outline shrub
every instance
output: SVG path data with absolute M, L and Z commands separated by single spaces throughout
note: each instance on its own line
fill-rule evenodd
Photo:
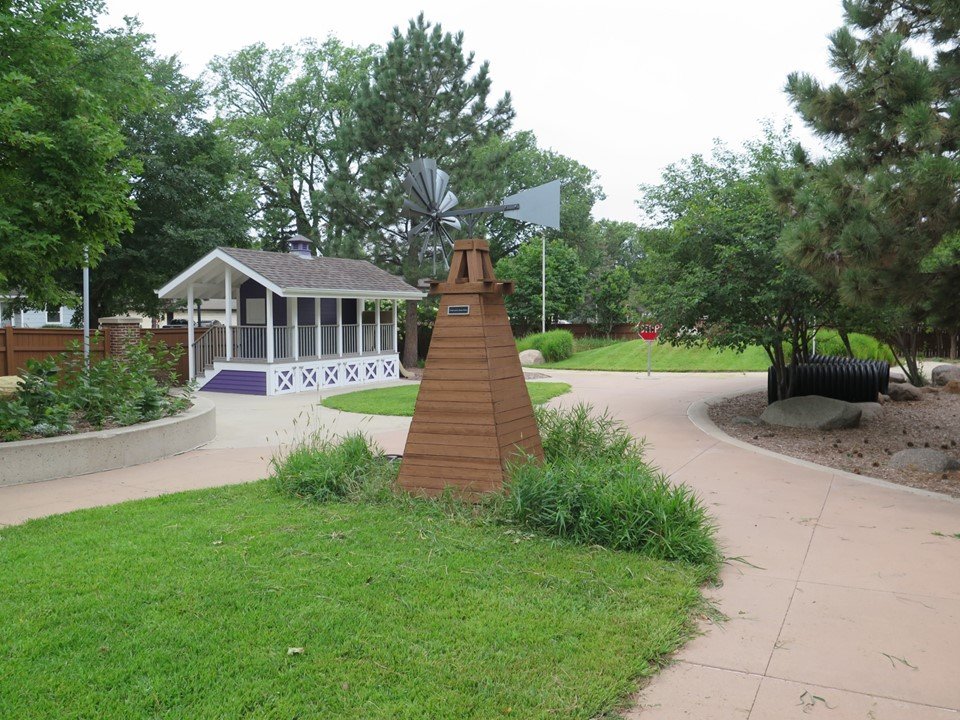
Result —
M 595 413 L 591 405 L 579 403 L 571 407 L 553 409 L 541 407 L 534 408 L 542 444 L 547 462 L 601 459 L 617 460 L 629 457 L 643 457 L 644 442 L 635 438 L 623 424 L 607 412 Z
M 542 353 L 547 362 L 554 362 L 566 359 L 573 355 L 574 345 L 573 333 L 566 330 L 554 330 L 544 333 L 540 333 L 526 336 L 517 341 L 518 350 L 537 349 Z
M 371 443 L 363 434 L 357 433 L 338 439 L 332 439 L 326 436 L 314 434 L 296 444 L 284 454 L 274 457 L 271 461 L 275 485 L 282 493 L 302 499 L 320 502 L 350 499 L 382 500 L 391 495 L 391 488 L 399 466 L 390 461 L 375 444 Z
M 848 336 L 855 358 L 865 360 L 883 360 L 893 364 L 895 360 L 892 352 L 888 346 L 870 335 L 858 333 L 850 333 Z M 837 331 L 827 329 L 817 332 L 817 354 L 847 356 L 847 351 Z
M 600 545 L 618 550 L 640 551 L 661 559 L 686 561 L 706 567 L 711 575 L 716 573 L 721 558 L 715 539 L 715 529 L 703 505 L 690 489 L 682 485 L 672 485 L 665 476 L 643 461 L 644 443 L 634 438 L 626 427 L 607 413 L 594 414 L 590 406 L 581 404 L 567 409 L 540 409 L 537 414 L 546 460 L 543 464 L 527 461 L 510 464 L 506 494 L 498 508 L 501 519 L 534 530 L 566 538 L 579 543 Z
M 42 361 L 28 360 L 26 367 L 20 374 L 21 380 L 12 400 L 0 402 L 0 438 L 4 441 L 16 440 L 29 435 L 49 436 L 73 431 L 75 424 L 83 423 L 99 428 L 109 423 L 122 426 L 157 419 L 180 412 L 190 406 L 190 388 L 178 397 L 169 393 L 175 378 L 174 369 L 183 349 L 170 350 L 164 346 L 151 347 L 146 339 L 129 347 L 123 357 L 110 357 L 85 365 L 79 343 L 74 343 L 68 351 Z
M 513 521 L 527 528 L 570 539 L 578 543 L 603 546 L 618 550 L 643 552 L 659 559 L 683 561 L 716 568 L 720 560 L 712 524 L 703 505 L 691 490 L 683 485 L 671 485 L 667 478 L 647 465 L 638 457 L 626 457 L 618 460 L 604 459 L 517 464 L 511 468 L 509 491 L 504 507 Z

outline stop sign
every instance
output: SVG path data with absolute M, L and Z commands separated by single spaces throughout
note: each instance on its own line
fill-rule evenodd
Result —
M 658 331 L 641 331 L 639 334 L 641 338 L 647 341 L 655 341 L 658 337 Z

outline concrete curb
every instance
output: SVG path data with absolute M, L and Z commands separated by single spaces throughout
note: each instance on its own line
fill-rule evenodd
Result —
M 710 406 L 724 400 L 744 394 L 744 390 L 719 394 L 694 402 L 688 407 L 687 416 L 694 425 L 704 433 L 721 441 L 751 452 L 773 458 L 808 469 L 824 472 L 845 479 L 907 493 L 960 504 L 960 499 L 945 494 L 895 483 L 877 478 L 861 475 L 781 454 L 746 442 L 735 438 L 726 433 L 710 419 L 708 410 Z
M 205 398 L 195 397 L 193 407 L 180 415 L 146 423 L 121 428 L 47 438 L 0 443 L 0 487 L 51 480 L 138 465 L 192 450 L 213 440 L 216 435 L 216 416 L 214 402 Z

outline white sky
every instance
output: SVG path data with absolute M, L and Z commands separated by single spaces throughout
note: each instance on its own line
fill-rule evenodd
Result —
M 809 145 L 812 140 L 793 113 L 782 90 L 788 72 L 801 69 L 827 81 L 827 35 L 842 24 L 841 0 L 721 0 L 533 2 L 491 0 L 467 3 L 450 0 L 340 0 L 333 2 L 218 0 L 107 0 L 111 25 L 126 15 L 137 15 L 163 54 L 179 54 L 189 74 L 200 75 L 211 58 L 259 41 L 275 46 L 330 34 L 355 45 L 386 44 L 395 25 L 403 27 L 423 9 L 428 20 L 441 23 L 446 31 L 464 31 L 465 48 L 490 63 L 495 97 L 510 89 L 516 111 L 515 129 L 533 129 L 541 145 L 572 157 L 597 171 L 608 198 L 595 208 L 594 216 L 637 221 L 638 184 L 658 182 L 663 166 L 696 152 L 708 152 L 715 137 L 734 145 L 759 135 L 761 120 L 792 121 L 796 134 Z

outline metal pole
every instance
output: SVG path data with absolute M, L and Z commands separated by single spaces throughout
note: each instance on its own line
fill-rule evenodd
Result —
M 542 282 L 542 327 L 541 332 L 546 332 L 546 277 L 545 266 L 546 244 L 545 236 L 542 236 L 542 255 L 541 260 Z
M 652 352 L 653 340 L 647 340 L 646 342 L 648 351 L 647 354 L 647 376 L 650 377 L 651 376 L 652 362 Z
M 88 248 L 84 248 L 83 282 L 83 353 L 85 366 L 89 367 L 90 359 L 90 290 L 89 285 L 90 281 Z

